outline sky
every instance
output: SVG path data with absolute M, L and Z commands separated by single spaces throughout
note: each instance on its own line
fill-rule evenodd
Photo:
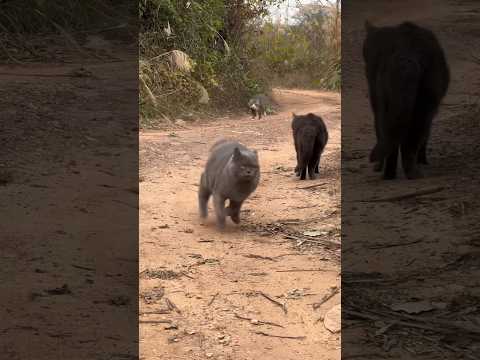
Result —
M 287 17 L 288 13 L 289 23 L 291 23 L 291 17 L 297 13 L 298 9 L 297 4 L 306 5 L 317 1 L 313 0 L 285 0 L 285 2 L 281 5 L 279 9 L 275 6 L 270 7 L 270 12 L 274 20 L 280 19 L 284 22 Z

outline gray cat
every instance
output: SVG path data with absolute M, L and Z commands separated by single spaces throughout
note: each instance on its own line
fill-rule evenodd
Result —
M 250 99 L 248 104 L 253 118 L 255 118 L 257 115 L 260 120 L 262 116 L 266 116 L 267 114 L 267 109 L 269 105 L 269 101 L 267 97 L 265 95 L 259 94 L 260 95 L 256 95 Z
M 222 230 L 225 226 L 226 217 L 230 216 L 233 222 L 238 224 L 240 221 L 240 208 L 249 195 L 254 192 L 259 182 L 260 176 L 260 171 L 257 151 L 249 149 L 243 145 L 233 140 L 222 139 L 214 144 L 211 149 L 211 153 L 207 161 L 205 169 L 201 176 L 198 196 L 199 202 L 199 209 L 201 218 L 206 218 L 208 214 L 207 206 L 209 198 L 212 194 L 217 220 L 217 226 Z M 229 198 L 229 207 L 225 208 L 225 201 Z

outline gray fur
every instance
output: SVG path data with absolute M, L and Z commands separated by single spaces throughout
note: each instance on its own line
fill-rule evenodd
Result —
M 204 171 L 201 176 L 198 196 L 200 216 L 205 219 L 209 213 L 207 207 L 210 196 L 213 196 L 214 207 L 217 219 L 217 226 L 222 230 L 225 226 L 225 220 L 227 216 L 231 217 L 232 221 L 238 224 L 240 221 L 240 210 L 243 203 L 253 191 L 254 192 L 258 185 L 260 177 L 260 171 L 257 152 L 249 149 L 236 141 L 223 139 L 214 144 L 213 146 Z M 229 199 L 229 207 L 225 208 L 225 201 Z
M 267 110 L 270 105 L 270 101 L 269 100 L 265 95 L 260 94 L 255 96 L 250 99 L 248 105 L 250 110 L 252 114 L 252 118 L 255 118 L 257 115 L 259 119 L 261 119 L 262 115 L 265 116 L 267 115 Z

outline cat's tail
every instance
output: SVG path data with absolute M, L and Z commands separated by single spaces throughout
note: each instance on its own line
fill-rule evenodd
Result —
M 412 124 L 415 104 L 422 73 L 422 68 L 420 63 L 415 57 L 396 54 L 390 58 L 382 72 L 381 70 L 377 79 L 377 92 L 379 95 L 379 114 L 380 135 L 377 145 L 371 154 L 370 161 L 374 162 L 378 162 L 384 159 L 397 149 Z

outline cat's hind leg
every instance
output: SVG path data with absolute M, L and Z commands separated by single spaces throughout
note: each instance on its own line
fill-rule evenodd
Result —
M 208 214 L 208 201 L 211 195 L 211 193 L 206 186 L 205 181 L 205 175 L 202 173 L 200 181 L 200 185 L 198 194 L 199 208 L 200 217 L 204 219 L 207 218 Z

